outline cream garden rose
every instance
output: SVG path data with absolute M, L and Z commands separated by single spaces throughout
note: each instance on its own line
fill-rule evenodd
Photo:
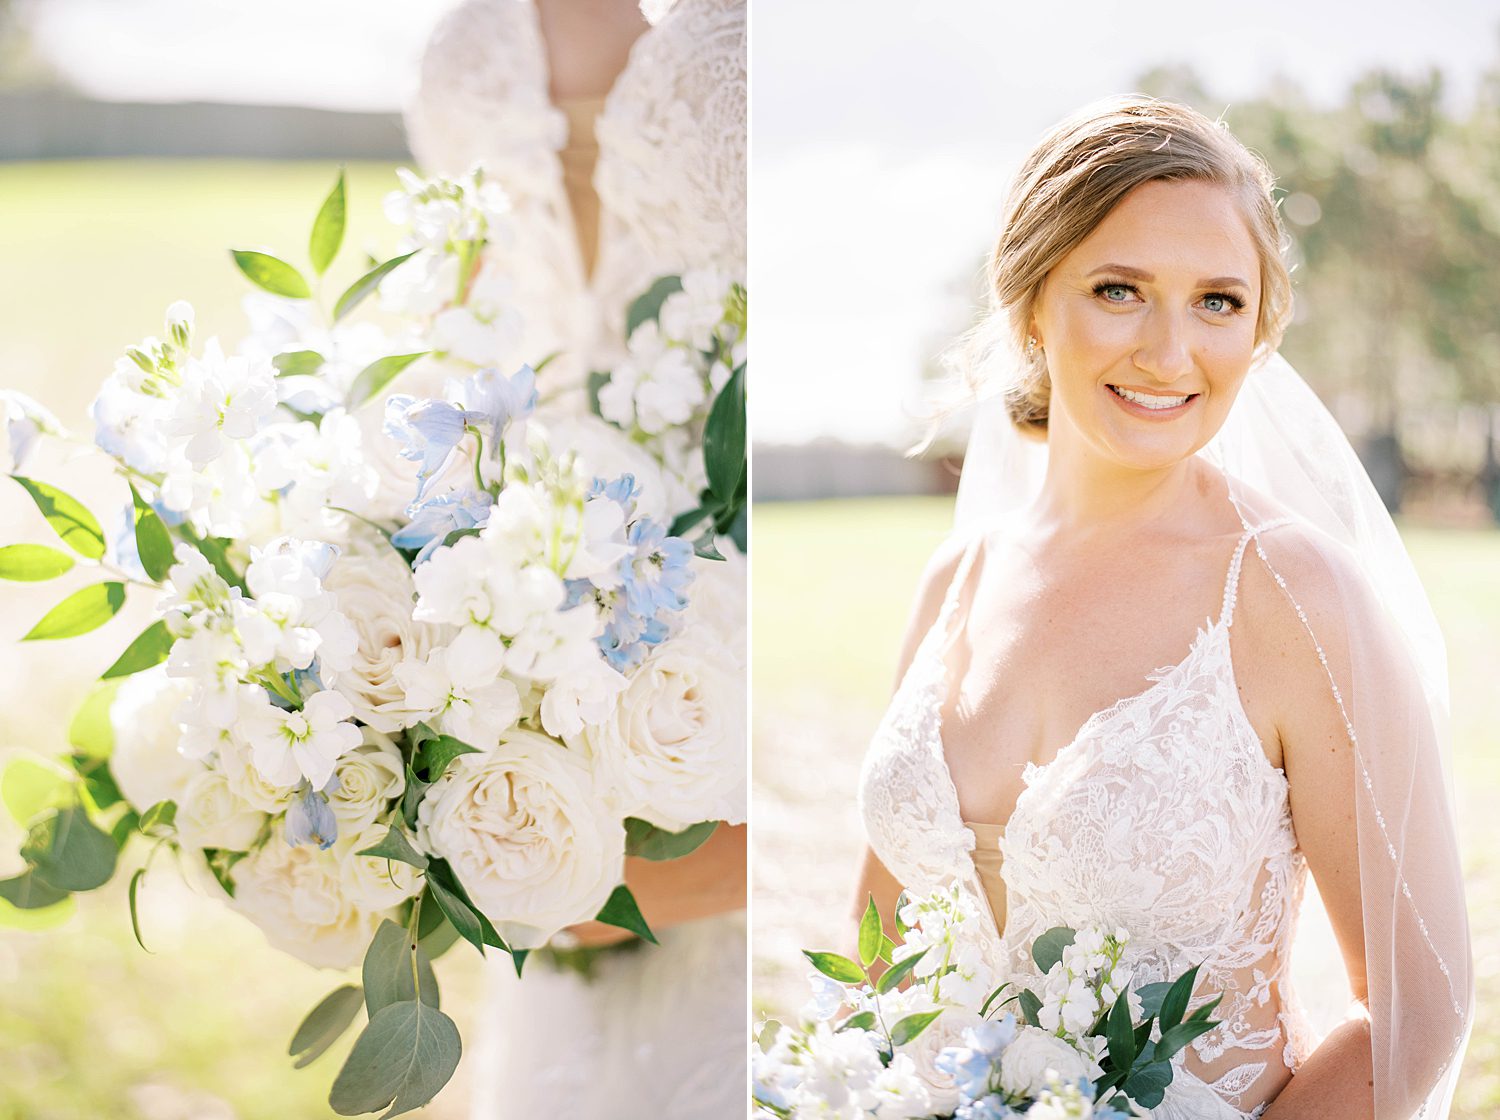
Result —
M 267 814 L 239 797 L 229 785 L 225 772 L 216 768 L 205 768 L 191 779 L 179 796 L 175 816 L 175 826 L 180 844 L 190 849 L 209 848 L 245 851 L 255 842 L 269 818 Z
M 504 734 L 495 750 L 460 756 L 426 794 L 418 813 L 418 840 L 429 853 L 447 860 L 478 908 L 492 920 L 501 936 L 515 948 L 539 947 L 563 927 L 592 918 L 623 879 L 625 833 L 619 812 L 604 798 L 586 761 L 554 738 L 515 727 Z
M 329 806 L 337 819 L 341 836 L 361 831 L 369 827 L 405 789 L 405 763 L 400 750 L 391 738 L 371 728 L 362 728 L 363 743 L 340 758 L 335 765 L 336 787 L 328 794 Z
M 1062 1082 L 1074 1081 L 1082 1077 L 1091 1080 L 1101 1075 L 1100 1067 L 1067 1042 L 1045 1031 L 1032 1027 L 1020 1026 L 1014 1039 L 1005 1049 L 1001 1067 L 1000 1084 L 1004 1092 L 1034 1098 L 1048 1085 L 1048 1071 L 1054 1071 Z
M 190 781 L 204 770 L 203 762 L 186 757 L 177 749 L 183 733 L 175 714 L 193 692 L 193 682 L 168 677 L 162 665 L 123 679 L 110 710 L 115 743 L 109 762 L 110 770 L 126 800 L 140 813 L 161 801 L 179 800 Z

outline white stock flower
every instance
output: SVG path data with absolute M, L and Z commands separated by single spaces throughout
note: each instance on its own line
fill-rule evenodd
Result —
M 445 637 L 443 627 L 413 619 L 415 592 L 411 571 L 400 557 L 386 549 L 383 553 L 352 554 L 339 557 L 323 581 L 323 588 L 335 597 L 339 614 L 351 621 L 357 640 L 350 666 L 339 672 L 334 687 L 350 701 L 357 718 L 378 730 L 392 734 L 423 719 L 422 710 L 409 704 L 406 688 L 395 672 L 402 661 L 424 661 Z
M 183 731 L 177 720 L 177 711 L 192 693 L 191 683 L 169 678 L 163 668 L 157 667 L 124 678 L 109 709 L 114 735 L 114 745 L 108 767 L 126 800 L 140 813 L 160 801 L 180 799 L 192 779 L 205 770 L 202 762 L 183 756 L 178 747 Z
M 715 332 L 723 320 L 731 283 L 728 273 L 716 269 L 688 270 L 682 276 L 682 290 L 671 295 L 662 304 L 659 320 L 662 333 L 669 339 L 688 343 L 698 351 L 710 350 Z
M 164 430 L 169 435 L 185 440 L 184 452 L 191 465 L 200 469 L 234 446 L 236 441 L 248 440 L 271 418 L 277 405 L 273 369 L 268 361 L 242 357 L 225 357 L 216 339 L 209 341 L 201 358 L 187 361 Z
M 521 697 L 516 684 L 499 673 L 504 648 L 476 630 L 466 629 L 449 646 L 435 649 L 423 660 L 408 659 L 395 668 L 396 677 L 406 692 L 406 704 L 420 720 L 431 720 L 438 730 L 480 749 L 492 748 L 522 715 Z
M 175 825 L 180 843 L 186 848 L 210 848 L 245 851 L 253 844 L 268 818 L 267 814 L 238 796 L 229 783 L 227 773 L 216 767 L 203 770 L 189 782 L 177 802 Z
M 668 525 L 679 514 L 695 507 L 697 492 L 685 487 L 675 473 L 665 471 L 651 452 L 612 424 L 607 424 L 591 413 L 575 412 L 571 406 L 559 405 L 557 411 L 538 412 L 534 425 L 544 431 L 551 446 L 576 448 L 585 474 L 609 481 L 628 473 L 634 477 L 641 492 L 636 502 L 637 515 Z
M 373 497 L 380 477 L 364 460 L 362 431 L 357 421 L 340 407 L 325 413 L 317 426 L 309 422 L 276 425 L 272 438 L 265 439 L 257 450 L 255 473 L 257 489 L 263 492 L 279 491 L 284 531 L 300 535 L 323 532 L 342 523 L 346 516 L 328 507 L 359 510 Z
M 930 1093 L 909 1055 L 897 1052 L 887 1068 L 878 1073 L 869 1089 L 869 1105 L 875 1120 L 919 1120 L 930 1115 L 933 1107 Z
M 860 1030 L 836 1031 L 826 1022 L 818 1022 L 806 1035 L 800 1061 L 802 1080 L 792 1097 L 797 1106 L 814 1106 L 817 1102 L 832 1107 L 827 1111 L 805 1113 L 795 1110 L 794 1115 L 823 1115 L 855 1118 L 868 1115 L 868 1102 L 871 1091 L 883 1068 L 874 1034 Z
M 329 807 L 337 819 L 341 836 L 369 828 L 405 790 L 405 763 L 401 752 L 392 739 L 371 728 L 361 728 L 363 739 L 361 744 L 339 758 L 335 766 L 338 787 L 328 794 Z
M 280 786 L 268 780 L 255 765 L 252 749 L 243 739 L 242 733 L 235 732 L 231 742 L 220 747 L 214 764 L 224 775 L 229 789 L 240 801 L 269 814 L 278 815 L 284 812 L 296 796 L 296 786 Z
M 1023 1025 L 1018 1028 L 1015 1039 L 1003 1051 L 999 1081 L 1004 1093 L 1036 1098 L 1047 1084 L 1049 1070 L 1065 1081 L 1074 1081 L 1081 1077 L 1091 1080 L 1101 1075 L 1100 1067 L 1070 1044 L 1044 1030 Z
M 701 820 L 744 821 L 743 772 L 746 754 L 744 677 L 738 662 L 721 646 L 684 637 L 661 644 L 629 676 L 629 683 L 611 716 L 601 724 L 585 728 L 581 735 L 625 812 L 675 832 Z
M 560 677 L 545 691 L 540 706 L 540 715 L 544 729 L 551 734 L 570 741 L 581 733 L 586 726 L 596 726 L 605 722 L 615 712 L 620 695 L 628 686 L 628 679 L 598 656 L 582 661 Z
M 267 702 L 261 708 L 245 713 L 245 724 L 241 733 L 250 745 L 254 764 L 266 779 L 279 786 L 294 786 L 305 777 L 315 789 L 321 790 L 328 782 L 337 761 L 343 754 L 358 747 L 362 740 L 359 728 L 349 721 L 353 711 L 347 699 L 336 692 L 322 691 L 305 698 L 301 711 L 284 710 Z
M 317 967 L 346 968 L 359 964 L 384 914 L 362 908 L 347 895 L 342 881 L 338 846 L 325 852 L 315 844 L 292 846 L 276 837 L 234 865 L 231 873 L 236 891 L 227 904 L 259 926 L 273 946 Z
M 447 860 L 477 906 L 494 922 L 500 934 L 515 948 L 536 948 L 565 926 L 593 918 L 623 878 L 625 833 L 620 817 L 601 794 L 587 765 L 559 742 L 534 732 L 513 728 L 492 751 L 460 756 L 426 794 L 418 811 L 418 837 L 425 850 Z
M 0 464 L 8 474 L 22 471 L 38 436 L 44 434 L 61 437 L 66 434 L 62 425 L 49 410 L 29 396 L 18 391 L 0 389 L 0 419 L 4 419 L 4 427 L 0 431 Z
M 617 365 L 608 382 L 599 392 L 600 411 L 604 417 L 628 430 L 636 426 L 648 434 L 658 434 L 668 428 L 686 424 L 706 400 L 704 379 L 688 349 L 668 343 L 653 320 L 639 325 L 628 342 L 629 356 Z

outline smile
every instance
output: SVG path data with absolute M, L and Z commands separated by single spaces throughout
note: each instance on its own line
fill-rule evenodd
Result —
M 1132 411 L 1143 411 L 1153 413 L 1175 413 L 1187 405 L 1200 394 L 1184 394 L 1167 396 L 1149 394 L 1112 385 L 1106 386 L 1116 398 L 1130 407 Z

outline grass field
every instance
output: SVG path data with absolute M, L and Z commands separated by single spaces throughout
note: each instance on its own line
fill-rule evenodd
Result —
M 849 937 L 853 884 L 863 840 L 854 800 L 860 761 L 889 697 L 898 645 L 920 571 L 951 523 L 951 501 L 940 497 L 759 505 L 753 510 L 753 988 L 758 1011 L 792 1012 L 807 999 L 800 948 L 842 948 Z M 1462 853 L 1467 881 L 1479 990 L 1478 1018 L 1456 1097 L 1455 1120 L 1486 1120 L 1500 1114 L 1500 833 L 1492 805 L 1500 795 L 1500 753 L 1495 750 L 1500 701 L 1494 686 L 1500 669 L 1500 533 L 1405 527 L 1405 537 L 1442 624 L 1450 652 Z

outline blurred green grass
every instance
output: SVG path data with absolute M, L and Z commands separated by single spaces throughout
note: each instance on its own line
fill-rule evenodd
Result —
M 893 498 L 755 505 L 752 516 L 753 942 L 752 982 L 756 1009 L 762 1013 L 788 1014 L 808 998 L 799 949 L 843 948 L 852 927 L 853 886 L 864 840 L 854 801 L 862 753 L 890 698 L 898 646 L 922 568 L 951 525 L 950 498 Z M 1443 628 L 1449 649 L 1455 740 L 1455 782 L 1478 986 L 1478 1016 L 1456 1096 L 1454 1120 L 1479 1120 L 1500 1115 L 1500 832 L 1492 806 L 1500 795 L 1500 752 L 1495 751 L 1500 702 L 1495 686 L 1500 660 L 1500 531 L 1454 530 L 1402 525 L 1403 534 Z
M 142 894 L 142 925 L 152 955 L 135 946 L 123 884 L 143 853 L 134 852 L 109 888 L 81 898 L 76 915 L 56 930 L 29 932 L 0 929 L 0 1120 L 262 1120 L 331 1117 L 326 1095 L 353 1034 L 308 1070 L 294 1071 L 285 1050 L 295 1027 L 316 1001 L 347 977 L 313 969 L 271 949 L 253 926 L 184 886 L 168 859 L 156 862 Z M 0 164 L 0 384 L 32 394 L 87 440 L 86 406 L 124 347 L 161 331 L 163 311 L 174 299 L 187 298 L 197 309 L 199 341 L 217 333 L 231 350 L 246 327 L 240 300 L 252 289 L 231 263 L 229 247 L 264 247 L 305 269 L 310 223 L 337 176 L 337 162 L 108 161 Z M 62 753 L 68 717 L 90 683 L 146 622 L 143 603 L 83 639 L 20 646 L 18 637 L 76 582 L 65 578 L 53 584 L 0 586 L 0 763 L 16 752 Z M 328 304 L 364 269 L 365 255 L 391 252 L 397 235 L 379 211 L 383 195 L 396 186 L 392 165 L 348 165 L 349 225 L 343 252 L 323 285 Z M 30 472 L 66 488 L 103 516 L 124 489 L 100 465 L 48 448 Z M 476 955 L 454 952 L 440 966 L 445 1006 L 472 1045 L 482 975 Z M 49 531 L 18 486 L 0 486 L 0 543 L 50 540 Z M 437 1103 L 415 1115 L 448 1120 L 467 1115 L 467 1072 L 465 1063 Z M 0 820 L 0 877 L 17 870 L 20 829 Z

